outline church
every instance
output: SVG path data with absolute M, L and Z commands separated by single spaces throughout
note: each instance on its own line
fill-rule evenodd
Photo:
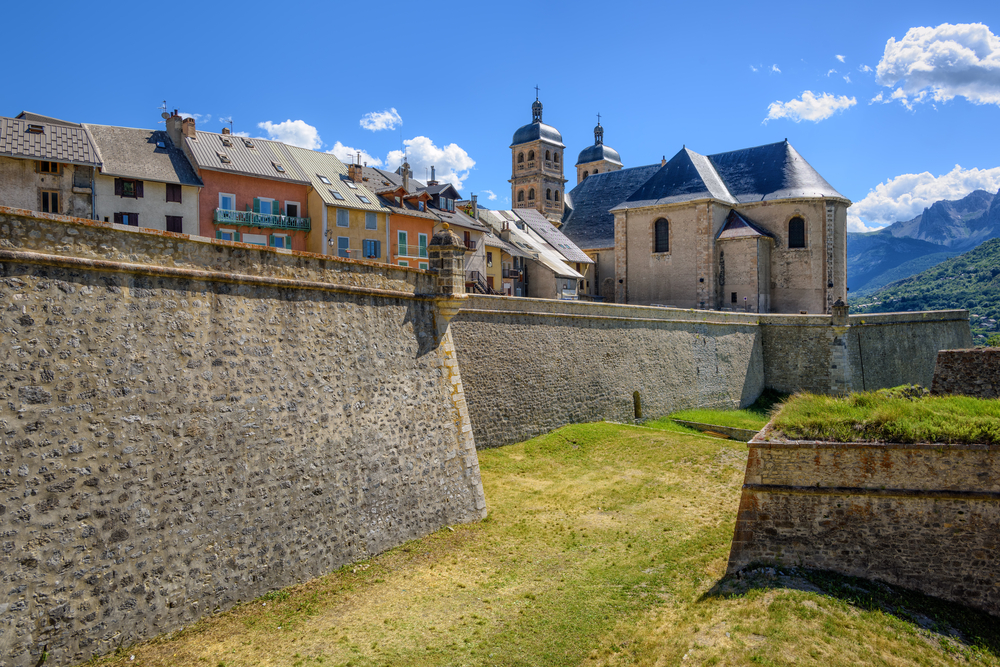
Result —
M 762 313 L 829 314 L 837 299 L 846 299 L 846 215 L 851 202 L 836 190 L 786 141 L 706 156 L 685 147 L 656 164 L 626 168 L 619 153 L 604 143 L 604 130 L 598 117 L 593 144 L 581 150 L 576 161 L 577 185 L 567 193 L 563 173 L 565 145 L 558 130 L 542 122 L 542 103 L 537 99 L 532 105 L 532 122 L 518 129 L 513 136 L 511 194 L 515 208 L 536 208 L 594 261 L 580 285 L 582 297 L 616 303 Z

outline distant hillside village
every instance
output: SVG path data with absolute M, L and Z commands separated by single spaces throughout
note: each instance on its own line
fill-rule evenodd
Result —
M 395 171 L 341 162 L 337 157 L 275 141 L 199 130 L 194 119 L 166 113 L 164 131 L 69 122 L 28 112 L 0 120 L 0 205 L 215 239 L 428 270 L 428 240 L 446 224 L 465 241 L 466 292 L 508 296 L 581 300 L 760 313 L 830 313 L 835 301 L 846 298 L 846 212 L 851 202 L 826 182 L 787 142 L 704 156 L 686 148 L 656 164 L 626 168 L 618 152 L 604 144 L 600 121 L 594 131 L 594 144 L 581 151 L 576 162 L 577 185 L 567 193 L 562 134 L 542 121 L 542 104 L 537 98 L 531 106 L 532 121 L 514 132 L 511 147 L 511 210 L 487 210 L 474 196 L 464 201 L 453 183 L 416 179 L 405 162 Z

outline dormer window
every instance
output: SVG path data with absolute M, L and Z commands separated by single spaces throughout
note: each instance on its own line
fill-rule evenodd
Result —
M 222 152 L 217 152 L 217 154 L 219 158 L 221 163 L 226 164 L 230 164 L 231 162 L 230 158 L 224 153 Z
M 367 204 L 371 204 L 370 200 L 366 197 L 366 196 L 358 194 L 360 195 L 357 195 L 358 199 L 363 203 Z
M 276 171 L 280 173 L 285 173 L 285 170 L 281 164 L 276 162 L 272 161 L 272 164 Z
M 344 183 L 351 189 L 357 189 L 357 185 L 353 182 L 345 179 Z
M 223 145 L 227 147 L 231 147 L 234 145 L 233 144 L 230 138 L 226 137 L 222 137 L 221 140 Z
M 44 134 L 44 126 L 40 124 L 28 124 L 26 128 L 26 132 L 32 134 Z
M 317 176 L 323 184 L 329 185 L 332 184 L 330 180 L 326 176 L 318 174 L 317 175 Z
M 244 143 L 247 148 L 255 148 L 254 142 L 250 139 L 243 139 Z
M 337 191 L 332 189 L 329 190 L 334 199 L 341 201 L 344 201 L 345 199 L 343 195 Z

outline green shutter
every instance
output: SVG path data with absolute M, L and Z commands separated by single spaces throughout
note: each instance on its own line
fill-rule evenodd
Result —
M 237 242 L 241 241 L 241 237 L 240 233 L 237 231 L 233 233 L 234 238 L 232 239 Z
M 221 240 L 222 238 L 222 232 L 219 230 L 217 230 L 216 233 L 216 239 Z
M 260 199 L 256 197 L 253 200 L 253 212 L 255 213 L 259 213 L 260 211 Z
M 276 242 L 276 236 L 272 233 L 269 238 L 269 243 L 271 247 L 277 247 Z
M 284 215 L 284 211 L 279 200 L 275 199 L 273 203 L 273 208 L 274 208 L 273 212 L 278 215 Z

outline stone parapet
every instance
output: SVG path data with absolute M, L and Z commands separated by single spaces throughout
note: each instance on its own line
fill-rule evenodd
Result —
M 988 399 L 1000 398 L 1000 348 L 989 347 L 957 350 L 943 350 L 938 353 L 931 388 L 932 393 L 962 395 Z

